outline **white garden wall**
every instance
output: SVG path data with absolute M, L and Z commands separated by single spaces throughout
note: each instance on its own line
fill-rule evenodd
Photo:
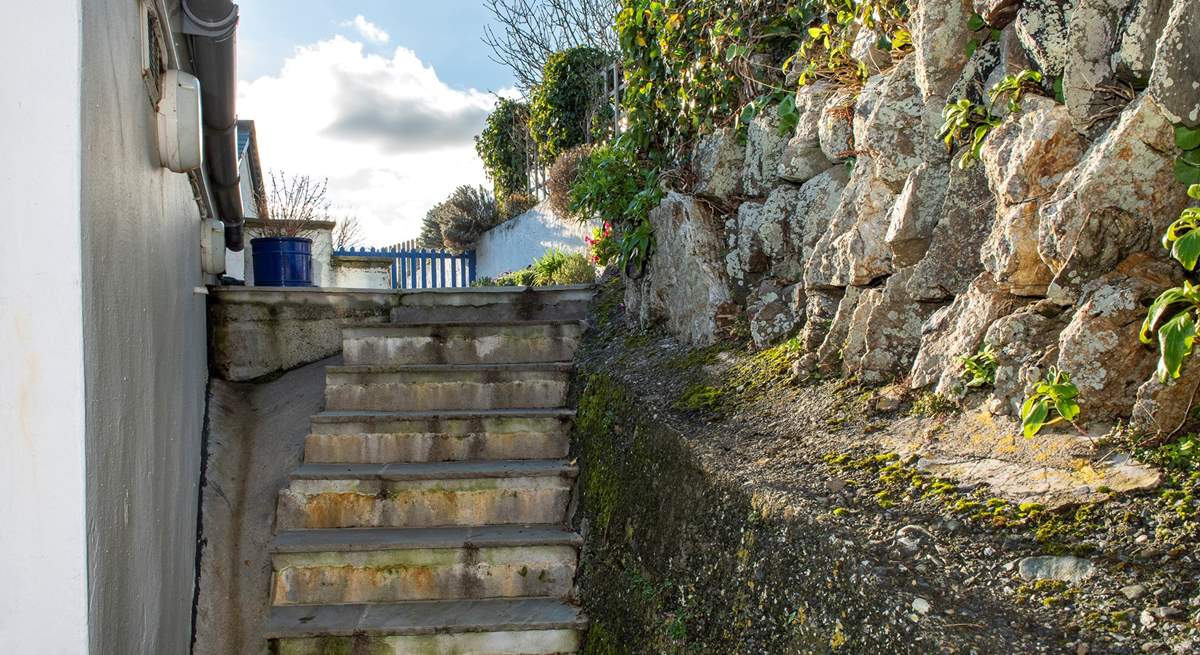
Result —
M 559 218 L 549 208 L 548 203 L 544 202 L 532 209 L 484 233 L 477 243 L 477 277 L 495 277 L 501 274 L 526 267 L 548 250 L 557 249 L 566 252 L 586 252 L 584 237 L 595 227 L 595 223 L 580 223 L 570 219 Z

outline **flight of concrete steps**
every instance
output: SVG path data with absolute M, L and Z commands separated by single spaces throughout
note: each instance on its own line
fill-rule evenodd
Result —
M 591 288 L 567 287 L 547 289 L 479 289 L 409 293 L 393 313 L 391 324 L 343 328 L 343 365 L 326 369 L 326 410 L 313 417 L 302 463 L 278 497 L 268 640 L 277 655 L 559 655 L 578 652 L 585 620 L 571 597 L 581 538 L 565 525 L 576 468 L 566 459 L 572 411 L 565 406 L 572 359 L 582 333 Z

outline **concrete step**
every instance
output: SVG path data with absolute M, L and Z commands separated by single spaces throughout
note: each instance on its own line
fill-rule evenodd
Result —
M 424 365 L 381 367 L 369 366 L 339 366 L 326 368 L 326 409 L 333 410 L 405 411 L 510 409 L 517 408 L 558 408 L 564 405 L 572 367 L 571 363 L 542 363 L 536 364 L 456 365 Z
M 467 526 L 559 523 L 565 520 L 572 482 L 578 468 L 562 460 L 505 460 L 390 464 L 304 464 L 293 473 L 289 486 L 279 492 L 276 523 L 279 530 L 351 527 L 410 527 Z
M 410 291 L 401 292 L 397 304 L 391 311 L 391 320 L 395 323 L 472 322 L 550 320 L 581 320 L 586 318 L 594 289 L 594 285 L 572 285 L 555 287 L 491 287 Z
M 437 412 L 324 412 L 313 417 L 311 434 L 306 438 L 304 460 L 309 463 L 371 463 L 525 459 L 556 459 L 566 457 L 569 446 L 569 431 L 574 411 L 554 409 Z
M 449 323 L 357 326 L 344 328 L 342 332 L 343 356 L 346 365 L 481 364 L 552 362 L 571 361 L 586 325 L 580 321 L 513 321 L 488 323 Z
M 371 528 L 286 531 L 279 534 L 274 543 L 272 601 L 276 605 L 379 602 L 511 597 L 567 597 L 570 593 L 578 558 L 579 536 L 559 526 L 497 526 L 417 529 Z
M 376 655 L 559 655 L 578 652 L 587 621 L 578 608 L 555 598 L 522 599 L 288 606 L 272 608 L 265 629 L 274 654 L 281 655 L 326 655 L 330 653 L 369 653 Z

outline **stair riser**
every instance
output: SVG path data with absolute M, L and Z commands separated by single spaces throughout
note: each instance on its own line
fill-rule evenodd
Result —
M 570 481 L 563 477 L 534 477 L 528 478 L 476 479 L 431 481 L 333 480 L 297 480 L 280 493 L 277 511 L 277 528 L 282 529 L 358 527 L 414 527 L 463 526 L 559 523 L 564 520 L 570 492 Z
M 326 408 L 332 410 L 405 411 L 547 408 L 561 407 L 565 402 L 569 373 L 554 371 L 466 371 L 420 372 L 354 373 L 327 373 Z
M 504 326 L 471 328 L 463 326 L 418 328 L 351 328 L 343 331 L 343 355 L 345 363 L 351 365 L 480 364 L 492 364 L 571 361 L 579 342 L 581 331 L 579 324 L 552 324 L 535 326 Z
M 569 594 L 577 562 L 576 549 L 568 546 L 502 547 L 442 549 L 420 549 L 356 552 L 286 553 L 274 556 L 273 604 L 277 605 L 388 602 L 419 600 L 450 600 L 484 598 L 545 597 L 565 598 Z
M 327 655 L 331 653 L 367 653 L 375 655 L 565 655 L 578 652 L 582 642 L 581 632 L 574 630 L 532 630 L 528 631 L 460 633 L 408 636 L 354 636 L 272 640 L 272 652 L 276 655 Z
M 569 438 L 565 433 L 527 432 L 506 433 L 472 433 L 468 434 L 420 433 L 311 434 L 306 438 L 305 461 L 311 463 L 371 463 L 538 459 L 557 459 L 566 457 L 569 446 Z

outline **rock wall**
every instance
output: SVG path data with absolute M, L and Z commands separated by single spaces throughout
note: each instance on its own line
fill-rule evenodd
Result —
M 1156 412 L 1177 413 L 1191 390 L 1152 381 L 1156 351 L 1139 343 L 1137 331 L 1149 301 L 1181 276 L 1157 240 L 1188 202 L 1186 188 L 1174 179 L 1174 125 L 1200 125 L 1200 41 L 1195 38 L 1200 2 L 1185 0 L 925 0 L 909 4 L 913 49 L 892 55 L 869 48 L 854 49 L 874 73 L 860 88 L 840 88 L 823 81 L 799 88 L 794 101 L 801 117 L 793 135 L 780 134 L 777 116 L 761 114 L 740 137 L 729 129 L 703 136 L 688 160 L 695 181 L 687 193 L 671 193 L 652 215 L 658 247 L 646 277 L 627 285 L 626 302 L 639 324 L 661 323 L 690 345 L 707 345 L 742 320 L 759 348 L 798 334 L 807 350 L 800 373 L 846 374 L 871 385 L 903 380 L 912 388 L 962 395 L 960 359 L 989 343 L 1000 357 L 996 384 L 986 402 L 998 414 L 1013 414 L 1033 381 L 1054 364 L 1074 374 L 1089 421 L 1129 418 L 1136 402 L 1144 423 Z M 1061 75 L 1061 98 L 1029 93 L 1015 113 L 1001 100 L 991 110 L 1003 120 L 986 138 L 977 163 L 964 169 L 939 137 L 943 106 L 962 97 L 985 103 L 992 84 L 1025 68 L 1042 72 L 1048 92 Z M 968 16 L 981 14 L 996 31 L 968 57 Z

